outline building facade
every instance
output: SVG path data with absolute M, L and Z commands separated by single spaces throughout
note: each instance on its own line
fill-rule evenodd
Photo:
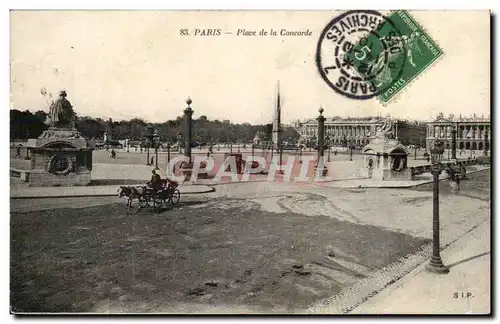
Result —
M 458 118 L 451 115 L 446 119 L 442 114 L 437 117 L 437 119 L 427 124 L 427 132 L 426 141 L 428 147 L 432 147 L 433 143 L 437 140 L 443 141 L 446 149 L 450 149 L 452 141 L 452 131 L 453 129 L 457 130 L 456 139 L 457 150 L 461 151 L 465 150 L 467 151 L 484 150 L 485 147 L 485 132 L 488 132 L 488 138 L 486 144 L 488 150 L 491 137 L 490 118 L 480 117 L 475 116 L 465 117 L 459 116 Z
M 325 119 L 325 135 L 333 146 L 346 146 L 346 143 L 353 144 L 358 147 L 362 147 L 368 144 L 383 124 L 386 118 L 378 117 L 345 118 L 337 117 Z M 426 123 L 393 119 L 395 130 L 395 137 L 404 145 L 412 145 L 421 146 L 425 145 L 426 127 Z M 300 142 L 304 144 L 312 143 L 316 143 L 317 139 L 318 123 L 316 119 L 311 119 L 306 121 L 296 123 L 295 127 L 301 138 Z

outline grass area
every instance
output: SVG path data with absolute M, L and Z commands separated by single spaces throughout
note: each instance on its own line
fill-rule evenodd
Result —
M 14 312 L 84 312 L 105 309 L 119 312 L 178 311 L 185 305 L 197 304 L 214 305 L 227 305 L 262 311 L 290 311 L 303 308 L 337 292 L 373 271 L 391 263 L 422 246 L 425 240 L 367 225 L 360 225 L 322 216 L 310 217 L 295 213 L 276 213 L 259 210 L 256 206 L 239 207 L 236 200 L 218 198 L 209 205 L 197 205 L 201 202 L 193 201 L 178 208 L 159 214 L 146 210 L 127 216 L 123 203 L 76 209 L 66 208 L 11 214 L 11 305 Z

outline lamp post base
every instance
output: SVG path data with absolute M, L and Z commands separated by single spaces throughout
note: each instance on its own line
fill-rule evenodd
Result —
M 449 268 L 444 265 L 440 257 L 436 257 L 432 256 L 430 261 L 426 268 L 427 271 L 439 274 L 446 274 L 450 272 Z

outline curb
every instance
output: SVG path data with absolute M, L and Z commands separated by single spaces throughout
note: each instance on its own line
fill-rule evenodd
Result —
M 433 180 L 424 180 L 426 181 L 418 184 L 401 185 L 387 186 L 380 186 L 364 185 L 339 187 L 331 186 L 326 186 L 327 188 L 346 189 L 372 189 L 376 188 L 381 189 L 398 189 L 417 188 L 421 186 L 433 183 Z M 489 170 L 491 170 L 491 166 L 490 168 L 480 170 L 476 170 L 468 172 L 467 175 L 468 175 Z M 350 181 L 351 180 L 331 180 L 329 181 L 324 181 L 320 183 L 330 183 L 338 181 Z M 449 180 L 446 177 L 439 180 L 440 182 L 442 181 Z M 316 185 L 321 186 L 316 183 L 315 182 Z M 357 180 L 355 179 L 351 179 L 352 182 L 352 180 Z
M 368 277 L 362 279 L 353 285 L 341 291 L 337 294 L 322 300 L 303 311 L 297 312 L 300 314 L 348 314 L 366 301 L 402 279 L 414 276 L 421 272 L 431 257 L 433 244 L 432 241 L 423 245 L 415 252 L 403 257 L 374 273 Z M 465 232 L 459 235 L 454 239 L 440 247 L 441 252 L 456 242 L 462 239 L 481 225 L 486 221 L 482 221 L 473 226 Z
M 432 250 L 432 243 L 426 243 L 418 251 L 401 258 L 395 262 L 381 269 L 370 276 L 359 281 L 352 286 L 308 308 L 304 313 L 309 314 L 345 314 L 352 310 L 365 301 L 401 278 L 415 269 L 427 260 Z
M 18 196 L 10 197 L 10 199 L 36 199 L 59 198 L 73 198 L 96 197 L 113 197 L 118 195 L 116 193 L 110 194 L 111 193 L 106 193 L 104 194 L 78 194 L 70 195 L 72 194 L 66 195 L 55 195 L 49 196 L 51 195 L 43 196 Z M 181 196 L 184 195 L 202 194 L 207 193 L 211 193 L 216 191 L 214 187 L 206 186 L 210 188 L 211 189 L 209 189 L 201 191 L 181 193 Z

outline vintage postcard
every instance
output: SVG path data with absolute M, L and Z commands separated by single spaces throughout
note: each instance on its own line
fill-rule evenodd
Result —
M 10 314 L 306 314 L 383 315 L 406 314 L 491 315 L 491 88 L 491 11 L 374 10 L 283 11 L 91 11 L 11 10 L 10 24 Z

